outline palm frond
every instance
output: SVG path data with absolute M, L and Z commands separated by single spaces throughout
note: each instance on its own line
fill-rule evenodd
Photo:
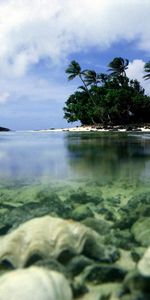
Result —
M 68 74 L 75 73 L 80 73 L 81 72 L 81 68 L 79 64 L 79 63 L 74 60 L 72 61 L 71 62 L 65 72 Z
M 96 84 L 98 83 L 98 79 L 97 74 L 94 70 L 86 70 L 86 72 L 84 72 L 84 78 L 87 85 Z
M 74 79 L 75 77 L 80 75 L 81 71 L 81 67 L 80 67 L 79 63 L 74 60 L 72 61 L 71 62 L 68 67 L 65 71 L 67 74 L 71 74 L 68 76 L 68 79 L 69 81 Z
M 128 59 L 124 59 L 121 57 L 117 57 L 112 60 L 114 61 L 111 61 L 108 65 L 109 68 L 108 71 L 113 73 L 110 75 L 115 76 L 120 74 L 121 75 L 125 75 L 125 70 L 127 70 L 129 62 L 129 60 Z
M 75 74 L 72 74 L 68 76 L 68 79 L 69 81 L 74 79 L 76 76 Z
M 146 80 L 150 79 L 150 61 L 146 63 L 145 63 L 144 67 L 144 71 L 147 73 L 149 74 L 147 74 L 142 77 Z
M 142 77 L 146 79 L 144 80 L 146 80 L 150 79 L 150 74 L 146 74 L 148 75 L 145 75 Z

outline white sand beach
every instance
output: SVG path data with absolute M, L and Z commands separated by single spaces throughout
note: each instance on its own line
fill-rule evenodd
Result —
M 54 128 L 38 130 L 36 131 L 45 132 L 65 132 L 110 132 L 108 131 L 117 132 L 150 132 L 150 124 L 143 126 L 130 125 L 126 126 L 90 126 L 80 126 L 64 128 Z

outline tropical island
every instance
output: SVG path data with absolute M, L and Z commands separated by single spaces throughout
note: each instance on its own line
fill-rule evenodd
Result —
M 78 62 L 73 59 L 66 70 L 66 74 L 68 75 L 68 80 L 72 80 L 76 77 L 80 78 L 82 85 L 78 87 L 76 91 L 71 95 L 70 95 L 65 104 L 64 111 L 64 118 L 69 122 L 80 121 L 82 125 L 100 125 L 105 126 L 109 125 L 111 126 L 118 125 L 125 126 L 129 124 L 144 124 L 150 122 L 150 96 L 146 95 L 144 89 L 138 80 L 134 79 L 129 79 L 126 74 L 127 68 L 128 70 L 129 60 L 121 57 L 115 57 L 108 65 L 108 73 L 98 73 L 94 70 L 82 69 Z M 150 61 L 143 66 L 146 73 L 144 77 L 146 79 L 150 79 Z

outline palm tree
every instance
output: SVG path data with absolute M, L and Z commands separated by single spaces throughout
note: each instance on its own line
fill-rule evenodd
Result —
M 71 62 L 65 72 L 68 74 L 69 74 L 68 79 L 68 80 L 72 80 L 76 77 L 78 76 L 81 80 L 84 86 L 86 86 L 85 82 L 84 81 L 83 76 L 85 71 L 82 71 L 80 66 L 79 63 L 74 60 L 72 61 Z
M 79 63 L 74 60 L 72 60 L 65 72 L 68 74 L 69 74 L 68 79 L 68 80 L 72 80 L 76 77 L 78 76 L 82 82 L 84 86 L 84 88 L 88 94 L 89 96 L 89 97 L 95 106 L 95 103 L 92 97 L 92 96 L 89 91 L 85 80 L 84 81 L 83 77 L 87 71 L 88 70 L 82 70 L 80 65 L 79 64 Z
M 113 59 L 114 60 L 110 62 L 108 66 L 109 68 L 108 72 L 109 70 L 111 73 L 112 71 L 111 76 L 120 76 L 118 75 L 126 76 L 126 71 L 128 68 L 129 61 L 128 59 L 124 59 L 121 57 L 117 57 Z
M 109 75 L 102 73 L 97 73 L 93 70 L 86 70 L 85 69 L 84 74 L 85 81 L 88 87 L 88 85 L 93 85 L 97 86 L 98 84 L 99 83 L 103 85 L 106 84 L 109 79 L 110 75 Z
M 147 74 L 142 77 L 146 79 L 144 80 L 146 80 L 150 79 L 150 61 L 146 63 L 145 63 L 144 67 L 144 71 L 147 73 L 149 74 Z
M 84 72 L 84 76 L 87 87 L 89 85 L 94 85 L 98 86 L 96 85 L 100 82 L 99 78 L 99 75 L 93 70 L 85 70 Z

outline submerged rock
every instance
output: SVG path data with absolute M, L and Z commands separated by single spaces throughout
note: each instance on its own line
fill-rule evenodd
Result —
M 86 267 L 93 264 L 93 260 L 90 259 L 83 255 L 79 255 L 75 257 L 68 263 L 67 268 L 68 272 L 72 274 L 74 276 L 76 276 L 80 274 L 84 269 Z
M 112 229 L 106 236 L 105 238 L 105 242 L 108 244 L 115 245 L 115 246 L 126 250 L 130 250 L 133 247 L 135 247 L 135 243 L 134 238 L 130 231 L 127 228 L 126 230 Z
M 94 215 L 95 214 L 91 211 L 93 210 L 91 209 L 89 204 L 82 204 L 84 205 L 80 205 L 75 208 L 72 212 L 71 216 L 74 220 L 79 221 L 80 221 L 88 217 L 93 217 Z
M 131 228 L 132 226 L 137 220 L 142 218 L 143 217 L 150 217 L 150 194 L 149 192 L 147 193 L 142 193 L 135 196 L 130 199 L 125 206 L 121 207 L 120 211 L 119 209 L 120 219 L 117 223 L 116 226 L 120 228 L 121 229 Z
M 115 264 L 115 265 L 120 267 L 123 271 L 124 269 L 124 272 L 128 272 L 134 269 L 135 267 L 135 263 L 132 258 L 130 251 L 122 250 L 120 248 L 120 258 Z
M 134 294 L 135 291 L 139 293 L 149 293 L 149 297 L 150 295 L 150 278 L 143 276 L 136 270 L 134 270 L 128 274 L 125 279 L 124 282 L 125 291 L 129 291 L 132 294 Z
M 36 266 L 46 268 L 50 270 L 56 271 L 61 273 L 67 277 L 71 274 L 68 274 L 66 268 L 59 262 L 55 259 L 39 259 L 39 257 L 35 255 L 30 258 L 32 259 L 28 261 L 28 265 L 25 267 Z
M 150 248 L 148 248 L 143 257 L 139 262 L 137 265 L 137 268 L 136 268 L 130 272 L 129 273 L 126 277 L 124 283 L 125 292 L 130 295 L 129 299 L 135 299 L 146 300 L 150 299 Z M 136 295 L 136 298 L 133 297 Z
M 132 249 L 131 252 L 132 257 L 135 262 L 137 262 L 141 259 L 145 252 L 145 247 L 136 247 Z
M 99 193 L 99 197 L 95 196 L 92 196 L 87 193 L 84 191 L 79 189 L 75 194 L 75 192 L 71 194 L 68 200 L 70 202 L 74 204 L 85 204 L 89 203 L 89 202 L 94 204 L 97 205 L 103 201 L 103 199 L 101 195 L 101 193 Z
M 120 291 L 120 284 L 118 283 L 105 283 L 107 284 L 103 284 L 96 286 L 92 287 L 89 292 L 90 293 L 85 294 L 82 298 L 79 298 L 79 300 L 110 300 L 110 299 L 114 300 L 118 300 L 120 298 L 111 298 L 111 294 L 115 293 L 115 291 L 117 295 Z
M 14 195 L 12 192 L 12 198 L 10 196 L 11 193 L 1 193 L 0 198 L 0 235 L 4 235 L 12 228 L 17 228 L 20 224 L 37 217 L 41 217 L 48 214 L 52 216 L 60 216 L 64 218 L 68 217 L 73 208 L 67 203 L 61 201 L 57 194 L 52 192 L 48 189 L 42 190 L 42 189 L 37 192 L 33 192 L 34 196 L 26 193 L 27 191 L 22 192 L 23 196 L 19 195 Z M 7 196 L 10 197 L 6 201 Z M 14 201 L 13 197 L 17 197 Z M 28 199 L 28 197 L 31 198 L 32 199 Z
M 127 272 L 118 266 L 114 265 L 102 264 L 94 264 L 90 266 L 87 266 L 81 275 L 82 279 L 82 281 L 90 282 L 90 284 L 92 283 L 97 285 L 98 284 L 102 283 L 115 282 L 121 282 L 125 276 Z
M 44 216 L 46 217 L 36 218 L 31 220 L 21 225 L 15 230 L 0 238 L 0 261 L 2 262 L 7 261 L 15 267 L 17 268 L 26 266 L 31 259 L 36 256 L 39 260 L 42 258 L 57 258 L 61 262 L 66 263 L 71 257 L 76 255 L 82 253 L 92 258 L 96 259 L 100 261 L 113 261 L 117 259 L 119 254 L 117 250 L 113 247 L 103 245 L 102 240 L 96 232 L 89 228 L 77 222 L 70 220 L 64 220 L 59 218 L 55 218 L 48 216 Z
M 105 235 L 109 233 L 111 229 L 111 223 L 105 220 L 96 218 L 88 217 L 82 222 L 83 225 L 84 223 L 84 225 L 89 227 L 97 232 L 102 235 Z
M 137 242 L 140 242 L 142 246 L 149 246 L 150 244 L 150 218 L 148 217 L 146 218 L 142 218 L 140 219 L 136 222 L 134 224 L 131 229 L 131 231 L 133 234 Z
M 150 246 L 146 251 L 144 255 L 140 261 L 139 261 L 138 265 L 138 269 L 141 275 L 148 277 L 149 277 L 149 281 L 150 279 Z
M 69 284 L 63 275 L 57 272 L 53 271 L 49 271 L 45 269 L 37 267 L 32 267 L 27 269 L 19 270 L 12 271 L 0 277 L 0 300 L 58 300 L 72 300 L 72 293 Z

